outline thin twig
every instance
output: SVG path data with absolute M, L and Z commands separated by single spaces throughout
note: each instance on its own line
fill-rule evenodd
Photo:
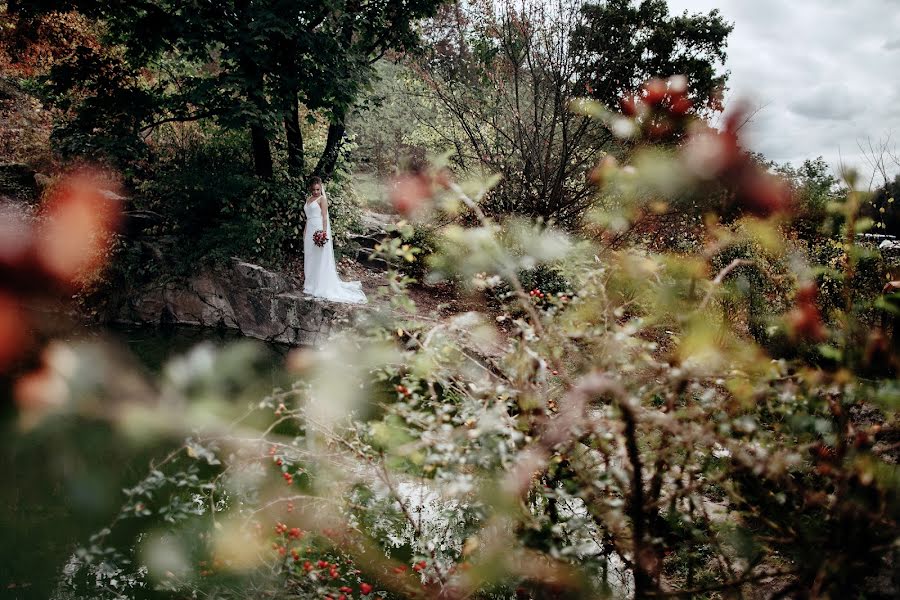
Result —
M 720 271 L 711 283 L 712 285 L 697 309 L 698 312 L 704 309 L 711 299 L 714 291 L 717 286 L 719 286 L 727 275 L 736 268 L 740 266 L 753 264 L 753 261 L 742 259 L 735 259 Z

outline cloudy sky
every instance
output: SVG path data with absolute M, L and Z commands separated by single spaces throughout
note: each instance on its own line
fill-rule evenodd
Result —
M 707 11 L 718 8 L 726 20 L 734 24 L 734 30 L 729 38 L 726 68 L 731 72 L 728 99 L 742 98 L 762 108 L 749 127 L 745 142 L 774 161 L 796 163 L 821 155 L 834 167 L 842 160 L 870 172 L 857 144 L 884 140 L 891 134 L 891 147 L 900 148 L 900 0 L 668 0 L 672 13 Z

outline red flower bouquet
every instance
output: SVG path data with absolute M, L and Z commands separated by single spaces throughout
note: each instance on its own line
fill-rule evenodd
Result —
M 313 240 L 316 245 L 322 248 L 328 240 L 326 233 L 322 230 L 317 230 L 313 235 Z

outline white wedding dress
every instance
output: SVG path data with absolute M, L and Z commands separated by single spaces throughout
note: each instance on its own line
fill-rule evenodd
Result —
M 361 304 L 368 302 L 359 281 L 344 282 L 338 277 L 334 255 L 330 221 L 327 228 L 323 226 L 322 213 L 319 200 L 306 202 L 304 209 L 306 220 L 304 235 L 304 293 L 316 297 L 335 302 Z M 320 230 L 327 230 L 329 239 L 321 248 L 313 242 L 313 234 Z

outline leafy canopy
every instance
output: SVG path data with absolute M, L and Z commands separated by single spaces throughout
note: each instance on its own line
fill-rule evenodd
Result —
M 430 14 L 441 0 L 395 0 L 373 3 L 345 0 L 305 3 L 282 0 L 235 0 L 231 2 L 180 2 L 173 0 L 104 1 L 92 0 L 40 0 L 18 8 L 23 14 L 51 11 L 75 10 L 106 25 L 105 42 L 122 50 L 116 61 L 133 75 L 143 74 L 138 86 L 153 102 L 126 131 L 131 135 L 166 122 L 215 117 L 224 127 L 258 126 L 270 134 L 298 100 L 311 110 L 324 109 L 329 115 L 343 114 L 356 102 L 373 73 L 371 64 L 390 49 L 404 49 L 416 43 L 415 21 Z M 91 78 L 53 76 L 54 82 L 70 81 L 68 88 L 89 87 L 87 96 L 105 101 L 81 104 L 82 111 L 106 114 L 124 106 L 115 93 L 127 86 L 122 77 L 92 86 Z M 93 52 L 84 52 L 84 56 L 72 56 L 82 76 L 97 64 Z
M 716 65 L 725 61 L 727 37 L 734 27 L 724 20 L 717 9 L 707 13 L 670 15 L 666 0 L 641 0 L 638 4 L 628 0 L 606 0 L 587 4 L 582 8 L 583 18 L 577 25 L 571 37 L 573 54 L 578 57 L 582 89 L 595 99 L 611 106 L 626 94 L 636 91 L 640 84 L 652 77 L 667 77 L 678 74 L 686 76 L 689 82 L 689 95 L 696 106 L 716 110 L 722 109 L 717 91 L 724 87 L 728 74 L 717 72 Z

